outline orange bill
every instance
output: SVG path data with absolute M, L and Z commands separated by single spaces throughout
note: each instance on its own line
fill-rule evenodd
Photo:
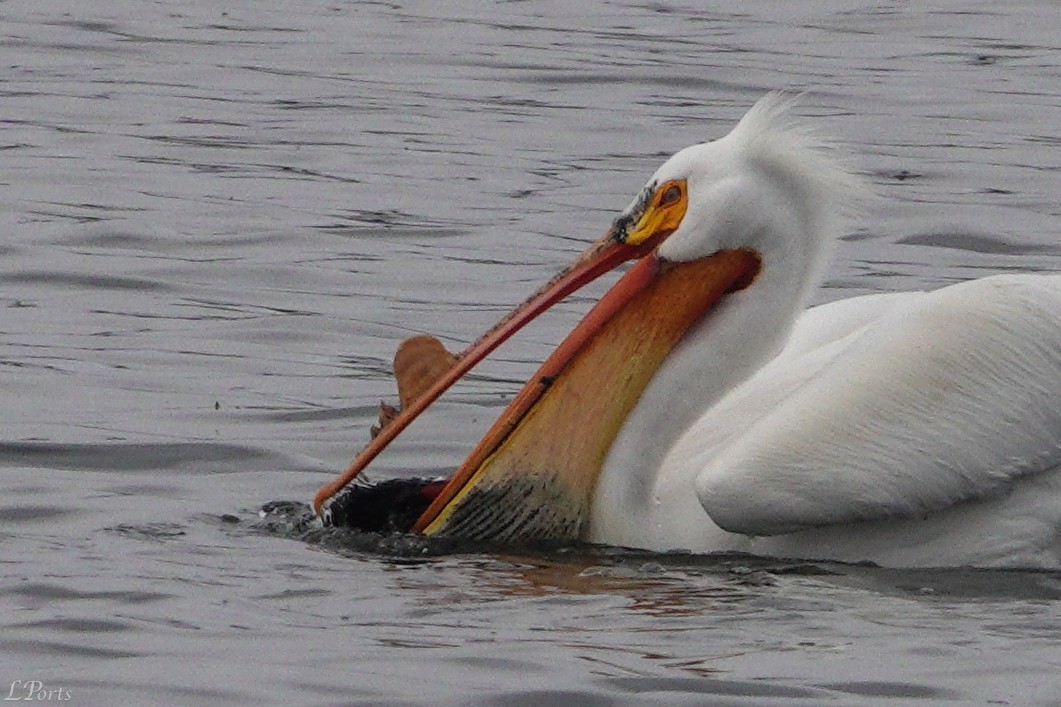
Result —
M 593 308 L 524 387 L 412 529 L 420 533 L 495 541 L 576 540 L 588 515 L 597 476 L 618 431 L 659 366 L 688 329 L 727 293 L 747 286 L 759 272 L 760 260 L 753 250 L 731 250 L 683 263 L 661 261 L 654 253 L 640 260 Z
M 329 500 L 352 481 L 403 429 L 457 380 L 504 341 L 559 300 L 627 260 L 641 260 L 597 303 L 525 386 L 414 525 L 414 532 L 492 540 L 576 539 L 588 513 L 596 480 L 608 449 L 653 374 L 686 331 L 726 293 L 747 286 L 759 272 L 759 255 L 748 250 L 722 251 L 694 261 L 678 263 L 661 260 L 654 249 L 680 226 L 688 207 L 688 184 L 682 179 L 649 184 L 632 206 L 616 220 L 611 229 L 566 268 L 461 354 L 452 358 L 435 339 L 413 340 L 407 362 L 397 361 L 396 372 L 402 391 L 402 411 L 385 410 L 378 433 L 337 479 L 319 490 L 313 502 L 315 512 L 325 515 Z
M 626 261 L 636 259 L 648 253 L 668 233 L 662 231 L 654 237 L 631 243 L 626 240 L 626 225 L 620 221 L 573 262 L 457 357 L 454 363 L 406 405 L 404 400 L 402 410 L 386 423 L 337 479 L 319 489 L 313 501 L 313 511 L 319 514 L 327 501 L 357 477 L 370 462 L 438 397 L 497 347 L 524 326 L 561 299 Z

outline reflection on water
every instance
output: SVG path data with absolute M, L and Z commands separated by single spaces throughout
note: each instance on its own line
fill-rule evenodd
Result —
M 739 9 L 688 2 L 612 3 L 538 0 L 481 7 L 457 3 L 234 4 L 97 2 L 77 9 L 44 0 L 6 6 L 0 44 L 5 68 L 0 205 L 0 377 L 1 605 L 0 675 L 68 689 L 75 703 L 272 704 L 481 704 L 933 704 L 946 700 L 1047 705 L 1060 693 L 1058 575 L 1027 573 L 915 573 L 727 558 L 658 557 L 585 549 L 510 554 L 395 537 L 354 538 L 254 514 L 266 499 L 305 499 L 365 441 L 380 400 L 393 397 L 388 363 L 399 340 L 428 331 L 458 351 L 604 229 L 666 154 L 724 132 L 767 89 L 807 91 L 803 112 L 825 132 L 847 142 L 881 198 L 841 244 L 819 299 L 935 286 L 995 272 L 1061 270 L 1057 137 L 1058 7 L 1033 0 L 1003 5 L 744 2 Z M 372 471 L 380 476 L 449 469 L 591 300 L 593 292 L 565 304 L 501 351 Z

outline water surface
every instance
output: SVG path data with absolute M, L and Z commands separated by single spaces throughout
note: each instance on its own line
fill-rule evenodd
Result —
M 261 528 L 256 509 L 272 499 L 306 499 L 362 446 L 380 399 L 393 397 L 388 361 L 401 338 L 427 330 L 459 349 L 605 228 L 665 156 L 688 144 L 720 136 L 768 89 L 806 90 L 801 114 L 846 144 L 880 196 L 840 244 L 818 302 L 870 292 L 928 288 L 998 272 L 1060 270 L 1061 12 L 1054 2 L 809 3 L 574 2 L 229 3 L 5 2 L 0 48 L 3 61 L 0 214 L 0 430 L 0 690 L 17 679 L 69 690 L 73 704 L 785 704 L 1060 704 L 1061 577 L 1047 572 L 913 572 L 729 558 L 660 557 L 587 550 L 513 554 L 470 549 L 423 556 Z M 450 468 L 600 288 L 566 303 L 496 355 L 374 470 L 374 474 L 435 473 Z

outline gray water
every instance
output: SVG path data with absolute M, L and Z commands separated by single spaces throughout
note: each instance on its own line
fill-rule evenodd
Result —
M 1055 573 L 887 570 L 732 558 L 665 557 L 586 549 L 511 554 L 472 549 L 415 556 L 258 521 L 266 500 L 305 500 L 363 445 L 380 399 L 394 399 L 388 361 L 401 338 L 426 330 L 459 349 L 601 232 L 665 156 L 686 145 L 722 135 L 768 89 L 806 90 L 799 113 L 846 144 L 880 196 L 840 245 L 819 301 L 873 292 L 931 288 L 1000 271 L 1061 271 L 1061 10 L 1056 2 L 582 2 L 157 2 L 18 0 L 0 4 L 0 431 L 0 693 L 26 697 L 30 680 L 75 704 L 423 704 L 526 705 L 1061 704 L 1061 576 Z M 378 477 L 449 470 L 599 288 L 567 302 L 503 349 L 372 469 Z

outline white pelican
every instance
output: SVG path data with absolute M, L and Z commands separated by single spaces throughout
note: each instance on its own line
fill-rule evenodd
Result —
M 755 105 L 728 136 L 684 149 L 665 162 L 606 234 L 562 273 L 431 379 L 339 478 L 318 493 L 313 509 L 327 516 L 329 500 L 429 403 L 505 338 L 566 294 L 626 260 L 638 260 L 545 362 L 413 527 L 425 533 L 505 540 L 561 538 L 656 550 L 741 551 L 776 556 L 873 562 L 894 566 L 1061 566 L 1061 275 L 1001 275 L 936 290 L 858 297 L 807 309 L 848 206 L 862 187 L 786 110 L 786 100 L 772 94 Z

